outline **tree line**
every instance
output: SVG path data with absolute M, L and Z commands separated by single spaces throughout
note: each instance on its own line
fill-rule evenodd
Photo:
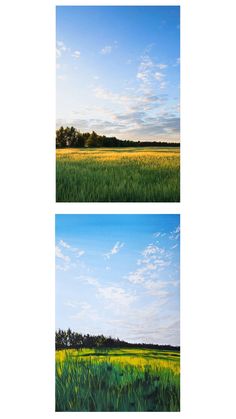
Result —
M 56 148 L 71 148 L 110 147 L 145 147 L 149 146 L 154 147 L 158 146 L 159 147 L 178 147 L 181 145 L 178 143 L 173 143 L 158 141 L 141 141 L 121 140 L 114 137 L 108 137 L 104 135 L 98 135 L 95 131 L 83 133 L 73 127 L 61 127 L 56 130 Z
M 56 350 L 65 349 L 100 348 L 138 348 L 167 350 L 171 350 L 180 351 L 180 346 L 162 345 L 157 344 L 135 343 L 129 343 L 118 338 L 106 337 L 103 335 L 97 335 L 83 334 L 73 331 L 69 328 L 70 329 L 64 330 L 58 329 L 55 334 L 55 342 Z

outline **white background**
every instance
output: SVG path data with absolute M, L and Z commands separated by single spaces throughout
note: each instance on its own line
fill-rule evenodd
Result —
M 236 379 L 235 362 L 235 235 L 235 125 L 236 118 L 235 93 L 235 38 L 235 1 L 199 0 L 132 2 L 116 2 L 116 4 L 142 4 L 181 5 L 181 84 L 182 198 L 180 204 L 55 204 L 54 147 L 55 125 L 55 4 L 80 4 L 75 2 L 45 0 L 37 1 L 11 1 L 1 4 L 0 16 L 1 44 L 0 54 L 1 138 L 0 158 L 1 236 L 1 365 L 0 369 L 1 397 L 1 417 L 6 418 L 51 418 L 55 416 L 86 415 L 79 413 L 54 413 L 54 213 L 181 213 L 182 234 L 181 241 L 181 335 L 182 360 L 181 413 L 139 413 L 140 417 L 157 415 L 161 418 L 170 415 L 183 418 L 235 417 L 235 385 Z M 114 4 L 111 0 L 103 3 L 94 0 L 91 4 Z M 128 413 L 106 414 L 113 418 Z M 129 413 L 130 417 L 136 417 L 136 413 Z M 103 412 L 95 415 L 103 417 Z

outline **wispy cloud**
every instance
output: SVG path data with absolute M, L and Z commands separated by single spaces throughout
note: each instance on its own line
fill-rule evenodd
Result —
M 79 258 L 85 254 L 85 252 L 86 251 L 77 249 L 76 254 L 77 257 Z
M 163 83 L 163 79 L 164 79 L 166 75 L 162 72 L 156 70 L 164 70 L 169 66 L 166 64 L 160 63 L 156 63 L 150 56 L 147 52 L 141 58 L 136 78 L 142 82 L 141 89 L 144 91 L 148 89 L 151 90 L 156 91 L 157 89 L 154 82 L 156 81 L 161 82 Z
M 59 241 L 59 245 L 65 248 L 69 249 L 72 247 L 70 245 L 63 240 L 62 239 Z
M 112 256 L 120 252 L 120 250 L 124 247 L 124 243 L 122 243 L 118 241 L 117 241 L 110 251 L 109 252 L 104 254 L 105 258 L 109 259 Z
M 76 247 L 73 247 L 62 239 L 61 239 L 58 244 L 60 246 L 66 249 L 67 249 L 67 251 L 71 252 L 78 258 L 79 258 L 85 254 L 85 251 Z
M 156 296 L 162 299 L 169 295 L 168 287 L 171 283 L 160 279 L 159 273 L 165 269 L 170 266 L 171 262 L 169 257 L 169 253 L 163 248 L 159 247 L 154 244 L 149 244 L 142 252 L 141 254 L 143 258 L 137 260 L 137 264 L 139 268 L 132 272 L 126 277 L 131 284 L 142 286 L 145 291 L 148 295 Z M 158 234 L 158 238 L 159 236 L 162 234 Z
M 176 67 L 180 65 L 180 58 L 179 56 L 176 60 L 176 61 L 173 65 L 173 67 Z
M 81 276 L 77 276 L 76 279 L 79 279 L 77 280 L 90 284 L 88 285 L 92 285 L 96 287 L 100 286 L 100 284 L 97 278 L 87 275 L 79 275 Z
M 165 76 L 163 73 L 159 72 L 155 72 L 155 75 L 154 76 L 156 80 L 161 81 L 162 81 Z
M 78 311 L 74 314 L 70 316 L 71 319 L 80 320 L 86 319 L 87 320 L 97 321 L 99 320 L 99 316 L 96 309 L 86 302 L 81 302 L 77 304 L 78 308 Z
M 64 305 L 71 308 L 76 308 L 78 304 L 69 300 L 69 301 L 64 302 Z
M 56 46 L 56 57 L 59 58 L 61 57 L 63 53 L 67 51 L 68 49 L 64 43 L 63 41 L 57 41 Z
M 78 59 L 80 58 L 81 54 L 81 52 L 77 50 L 76 50 L 72 53 L 72 57 Z
M 61 259 L 66 262 L 70 262 L 70 257 L 66 255 L 63 254 L 61 250 L 57 245 L 55 248 L 55 252 L 56 258 L 57 258 Z
M 167 288 L 167 284 L 166 281 L 162 281 L 146 280 L 144 283 L 144 287 L 148 292 L 148 294 L 154 296 L 159 297 L 161 298 L 166 297 L 169 295 L 169 291 L 165 288 Z
M 142 253 L 144 257 L 151 256 L 149 255 L 164 254 L 165 252 L 165 250 L 164 249 L 157 246 L 153 244 L 149 244 L 143 251 Z
M 108 321 L 110 324 L 110 328 L 111 334 L 115 336 L 117 330 L 123 330 L 123 335 L 125 340 L 136 342 L 157 342 L 161 344 L 168 342 L 175 345 L 179 343 L 179 317 L 177 313 L 175 313 L 167 318 L 164 313 L 163 305 L 155 302 L 142 308 L 138 308 L 128 307 L 124 308 L 120 314 L 119 318 Z
M 121 306 L 128 306 L 136 300 L 137 298 L 136 296 L 130 293 L 126 292 L 123 288 L 119 287 L 113 287 L 99 287 L 98 290 L 98 296 L 103 298 L 114 304 Z
M 163 64 L 159 63 L 161 64 L 156 64 L 156 67 L 160 69 L 161 70 L 162 70 L 168 67 L 168 65 L 167 64 Z
M 96 288 L 96 294 L 99 299 L 105 299 L 107 302 L 115 304 L 119 306 L 125 306 L 129 305 L 134 302 L 137 298 L 134 294 L 129 292 L 116 284 L 114 286 L 104 285 L 97 278 L 89 276 L 83 275 L 76 278 L 87 283 L 92 286 Z
M 171 232 L 170 231 L 169 238 L 171 240 L 179 240 L 180 236 L 180 226 L 177 226 L 175 230 Z
M 65 272 L 69 270 L 69 268 L 70 268 L 68 264 L 62 264 L 64 265 L 56 264 L 56 269 L 57 271 L 61 271 Z

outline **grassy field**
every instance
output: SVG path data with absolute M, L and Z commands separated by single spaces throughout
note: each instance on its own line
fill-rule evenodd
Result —
M 179 202 L 180 198 L 180 148 L 148 148 L 116 148 L 110 149 L 106 148 L 88 149 L 57 149 L 56 154 L 56 202 Z
M 89 349 L 56 351 L 56 411 L 173 411 L 180 411 L 180 352 L 161 351 L 148 349 L 115 349 L 97 350 Z

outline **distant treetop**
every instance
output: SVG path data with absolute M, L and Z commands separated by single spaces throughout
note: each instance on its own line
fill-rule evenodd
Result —
M 70 349 L 93 348 L 110 348 L 114 347 L 119 348 L 134 347 L 152 349 L 156 349 L 173 350 L 180 351 L 180 346 L 165 345 L 142 343 L 129 343 L 118 338 L 106 337 L 103 335 L 90 335 L 88 334 L 84 335 L 80 333 L 72 331 L 69 327 L 69 329 L 65 330 L 58 329 L 55 334 L 55 344 L 57 350 L 61 349 L 65 349 L 72 348 Z
M 74 148 L 111 147 L 174 147 L 178 147 L 181 145 L 178 143 L 171 142 L 153 141 L 141 141 L 121 140 L 114 137 L 110 137 L 98 135 L 94 130 L 92 133 L 82 133 L 78 130 L 73 127 L 61 127 L 56 130 L 56 148 Z

